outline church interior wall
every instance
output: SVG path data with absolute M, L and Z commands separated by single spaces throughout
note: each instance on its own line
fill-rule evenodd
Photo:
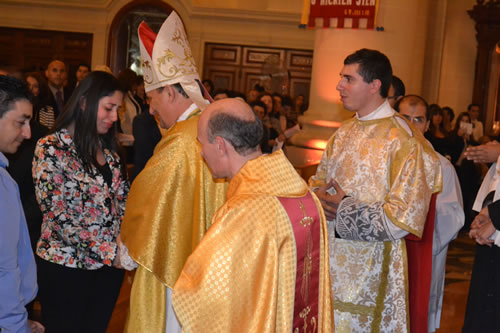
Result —
M 338 102 L 338 95 L 335 90 L 338 74 L 345 56 L 355 50 L 363 47 L 376 48 L 387 54 L 393 63 L 394 72 L 404 80 L 408 93 L 426 93 L 424 86 L 430 85 L 437 88 L 428 96 L 437 99 L 429 101 L 452 106 L 458 113 L 470 102 L 474 75 L 474 64 L 476 53 L 474 24 L 465 11 L 473 7 L 475 0 L 442 0 L 437 3 L 446 3 L 446 10 L 433 16 L 429 14 L 431 0 L 381 0 L 376 24 L 385 28 L 384 32 L 343 29 L 329 29 L 325 31 L 298 29 L 302 4 L 301 0 L 284 1 L 280 0 L 167 0 L 168 4 L 178 10 L 186 25 L 195 59 L 202 73 L 204 45 L 209 42 L 305 49 L 314 49 L 315 36 L 328 35 L 329 56 L 324 59 L 332 65 L 326 68 L 329 84 L 319 84 Z M 57 0 L 3 0 L 0 4 L 0 25 L 9 27 L 93 33 L 92 65 L 106 63 L 109 28 L 116 13 L 130 1 L 126 0 L 89 0 L 85 2 Z M 424 66 L 430 63 L 425 61 L 430 49 L 439 66 L 438 74 L 426 75 Z M 438 26 L 444 24 L 441 37 L 430 42 L 428 28 L 436 26 L 436 19 Z
M 443 55 L 441 67 L 441 74 L 438 99 L 436 102 L 443 107 L 447 105 L 454 109 L 456 115 L 465 111 L 467 107 L 472 101 L 477 43 L 475 36 L 474 21 L 469 16 L 466 11 L 473 8 L 475 0 L 453 0 L 448 1 L 446 15 L 446 30 L 443 48 Z

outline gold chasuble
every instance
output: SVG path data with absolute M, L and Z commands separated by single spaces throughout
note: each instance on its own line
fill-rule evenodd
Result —
M 418 237 L 422 236 L 431 195 L 441 189 L 441 174 L 439 161 L 432 148 L 418 131 L 392 110 L 386 102 L 378 109 L 385 117 L 368 120 L 360 120 L 356 116 L 344 122 L 329 141 L 316 174 L 309 182 L 313 189 L 335 179 L 347 195 L 338 206 L 336 219 L 328 224 L 333 253 L 330 257 L 330 268 L 332 273 L 335 316 L 335 328 L 337 332 L 409 332 L 407 256 L 404 235 L 405 231 Z M 394 236 L 394 229 L 402 233 L 399 237 Z M 335 239 L 335 231 L 342 237 Z
M 177 316 L 184 332 L 260 332 L 333 332 L 330 280 L 328 268 L 328 247 L 326 221 L 319 201 L 309 190 L 307 186 L 287 160 L 281 150 L 269 155 L 263 155 L 246 163 L 232 179 L 228 188 L 227 201 L 216 213 L 212 226 L 188 260 L 174 288 L 172 301 Z
M 170 128 L 155 148 L 154 154 L 132 184 L 121 229 L 122 242 L 127 246 L 130 256 L 139 264 L 131 290 L 130 310 L 126 328 L 126 332 L 143 333 L 165 332 L 166 287 L 173 287 L 186 261 L 209 227 L 214 213 L 224 203 L 227 184 L 223 179 L 215 181 L 200 154 L 201 148 L 197 140 L 197 125 L 199 116 L 195 110 L 187 120 L 179 122 Z

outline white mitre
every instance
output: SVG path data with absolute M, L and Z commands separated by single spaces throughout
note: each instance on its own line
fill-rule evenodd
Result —
M 182 21 L 176 12 L 172 11 L 161 27 L 157 36 L 143 20 L 138 29 L 141 57 L 141 62 L 146 92 L 168 85 L 179 83 L 193 102 L 202 110 L 209 104 L 203 97 L 198 84 L 195 80 L 200 80 L 185 32 Z

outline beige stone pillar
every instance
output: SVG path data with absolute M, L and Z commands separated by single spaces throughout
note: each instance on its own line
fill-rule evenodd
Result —
M 299 120 L 303 126 L 303 130 L 291 139 L 292 144 L 302 148 L 288 147 L 288 153 L 290 158 L 295 165 L 301 165 L 313 163 L 314 157 L 322 155 L 309 150 L 324 148 L 326 142 L 340 122 L 354 114 L 344 110 L 340 102 L 338 93 L 335 88 L 346 56 L 362 48 L 376 49 L 387 55 L 391 62 L 394 74 L 400 77 L 406 85 L 407 93 L 421 94 L 422 81 L 424 70 L 424 57 L 427 44 L 427 28 L 429 24 L 430 10 L 436 10 L 429 6 L 430 0 L 385 0 L 380 2 L 376 25 L 385 27 L 383 31 L 356 29 L 326 29 L 318 28 L 315 32 L 315 40 L 309 108 Z

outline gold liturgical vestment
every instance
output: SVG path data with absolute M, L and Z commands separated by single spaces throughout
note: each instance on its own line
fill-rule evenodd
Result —
M 387 105 L 383 104 L 380 108 L 386 117 L 363 121 L 354 117 L 344 122 L 329 141 L 316 174 L 310 181 L 311 187 L 317 187 L 335 179 L 347 196 L 338 207 L 336 221 L 330 221 L 329 227 L 336 226 L 336 230 L 329 229 L 332 251 L 330 263 L 332 273 L 335 316 L 335 328 L 337 332 L 407 332 L 409 328 L 407 259 L 405 240 L 392 237 L 387 219 L 397 227 L 418 237 L 422 235 L 431 194 L 441 190 L 441 174 L 439 161 L 432 148 L 417 130 L 402 127 L 406 122 Z M 347 239 L 334 239 L 335 231 L 345 232 Z M 344 229 L 339 229 L 340 219 Z
M 197 125 L 199 116 L 195 110 L 187 120 L 179 122 L 170 128 L 156 147 L 153 155 L 143 170 L 134 181 L 129 194 L 123 223 L 121 229 L 121 239 L 127 247 L 130 255 L 139 265 L 135 275 L 131 291 L 130 310 L 126 328 L 126 332 L 143 333 L 165 332 L 166 287 L 173 288 L 185 262 L 205 233 L 209 226 L 214 213 L 224 203 L 227 183 L 221 180 L 214 181 L 210 171 L 200 155 L 201 148 L 197 140 Z
M 307 185 L 299 176 L 280 150 L 270 155 L 265 155 L 247 162 L 233 178 L 228 188 L 227 201 L 216 213 L 211 227 L 197 248 L 189 258 L 174 288 L 172 303 L 184 332 L 260 332 L 333 332 L 333 321 L 328 263 L 328 247 L 326 223 L 319 201 L 314 195 L 310 196 Z M 294 329 L 294 297 L 297 289 L 295 284 L 303 275 L 299 272 L 296 280 L 297 268 L 303 264 L 297 262 L 299 250 L 289 216 L 280 202 L 280 198 L 301 198 L 308 195 L 313 208 L 300 214 L 301 218 L 316 210 L 318 216 L 317 251 L 312 253 L 312 270 L 319 272 L 315 275 L 319 290 L 316 294 L 317 311 L 315 316 L 306 310 L 295 316 L 296 323 L 301 329 Z

